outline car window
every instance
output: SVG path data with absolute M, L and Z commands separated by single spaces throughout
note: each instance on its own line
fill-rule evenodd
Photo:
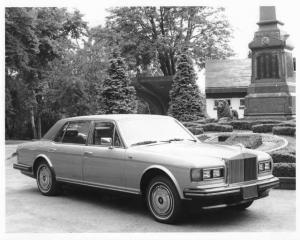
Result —
M 93 138 L 92 144 L 97 145 L 101 145 L 101 139 L 105 138 L 109 138 L 113 139 L 114 124 L 109 122 L 96 122 L 94 127 Z
M 63 143 L 70 143 L 85 144 L 87 140 L 89 129 L 90 122 L 70 122 L 69 125 L 68 125 L 62 140 Z
M 64 124 L 62 128 L 59 130 L 57 134 L 53 140 L 56 142 L 60 142 L 61 141 L 67 127 L 69 123 L 65 123 L 67 124 Z
M 103 145 L 105 144 L 101 144 L 101 138 L 103 142 L 106 138 L 111 138 L 113 141 L 113 146 L 120 147 L 122 146 L 121 141 L 119 135 L 115 130 L 115 126 L 113 123 L 109 122 L 95 122 L 94 130 L 93 135 L 92 144 L 95 145 Z

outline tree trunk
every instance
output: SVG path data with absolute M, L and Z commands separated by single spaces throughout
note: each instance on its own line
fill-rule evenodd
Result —
M 38 139 L 41 139 L 42 135 L 42 130 L 41 121 L 41 117 L 39 114 L 37 117 L 37 127 L 38 131 L 37 136 L 38 134 Z
M 36 139 L 37 138 L 37 134 L 35 124 L 34 111 L 32 107 L 30 111 L 31 119 L 31 123 L 33 134 L 33 138 Z

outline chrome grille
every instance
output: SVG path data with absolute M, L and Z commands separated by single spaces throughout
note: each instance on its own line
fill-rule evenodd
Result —
M 236 183 L 240 182 L 253 180 L 257 179 L 257 161 L 256 157 L 252 157 L 250 158 L 231 160 L 227 161 L 227 168 L 228 172 L 227 179 L 228 183 Z

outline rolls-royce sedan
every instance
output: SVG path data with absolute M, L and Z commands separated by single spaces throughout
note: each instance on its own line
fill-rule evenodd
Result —
M 36 178 L 38 189 L 44 196 L 54 195 L 59 192 L 61 184 L 69 183 L 141 195 L 145 201 L 150 213 L 158 222 L 171 223 L 179 219 L 184 204 L 196 203 L 198 207 L 204 207 L 225 204 L 230 208 L 242 210 L 250 206 L 254 200 L 267 196 L 271 188 L 278 184 L 278 179 L 272 175 L 273 160 L 267 153 L 247 149 L 239 146 L 215 145 L 201 142 L 177 120 L 169 116 L 128 114 L 113 114 L 75 117 L 59 120 L 45 135 L 41 140 L 25 143 L 18 146 L 17 151 L 17 162 L 13 167 L 28 176 Z

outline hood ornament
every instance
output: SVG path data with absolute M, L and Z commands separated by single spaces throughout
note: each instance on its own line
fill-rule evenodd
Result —
M 242 152 L 245 147 L 244 144 L 240 143 L 238 143 L 235 145 L 240 147 L 240 151 Z

